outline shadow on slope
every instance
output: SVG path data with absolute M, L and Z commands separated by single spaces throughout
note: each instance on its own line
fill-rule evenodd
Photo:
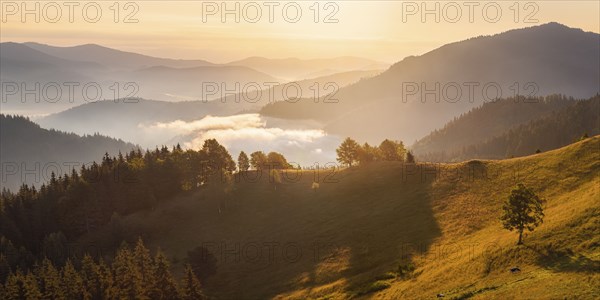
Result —
M 421 175 L 403 165 L 392 163 L 380 163 L 362 168 L 352 168 L 339 171 L 288 171 L 281 174 L 282 182 L 276 186 L 265 172 L 258 180 L 250 182 L 258 173 L 251 171 L 232 186 L 229 196 L 212 197 L 205 191 L 179 198 L 155 210 L 138 213 L 124 219 L 124 229 L 132 239 L 139 235 L 150 242 L 151 248 L 160 247 L 181 267 L 188 251 L 198 246 L 205 246 L 217 259 L 217 274 L 203 283 L 208 294 L 219 298 L 253 299 L 278 297 L 304 298 L 330 294 L 330 288 L 350 294 L 373 277 L 395 269 L 400 261 L 411 261 L 406 245 L 418 245 L 425 251 L 440 232 L 432 213 L 430 203 L 431 180 L 422 180 Z M 312 190 L 311 185 L 314 180 L 321 182 L 319 190 Z M 284 295 L 292 290 L 294 294 Z

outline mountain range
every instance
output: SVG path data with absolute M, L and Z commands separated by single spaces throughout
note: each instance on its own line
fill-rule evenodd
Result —
M 136 97 L 167 101 L 198 100 L 213 100 L 222 96 L 222 91 L 235 89 L 237 84 L 240 91 L 245 85 L 256 83 L 263 89 L 266 82 L 282 84 L 292 80 L 309 79 L 302 76 L 310 74 L 331 75 L 336 72 L 361 71 L 384 68 L 388 65 L 371 60 L 358 58 L 338 58 L 314 60 L 252 58 L 224 64 L 217 64 L 202 60 L 189 60 L 160 58 L 108 48 L 99 45 L 91 44 L 68 47 L 59 47 L 30 42 L 26 43 L 0 42 L 0 78 L 2 82 L 11 84 L 16 83 L 19 89 L 15 95 L 8 93 L 2 109 L 6 113 L 17 113 L 31 115 L 58 112 L 74 106 L 100 100 L 113 100 L 119 98 Z M 25 89 L 33 89 L 39 83 L 38 96 L 28 95 L 21 101 Z M 54 87 L 44 90 L 44 86 L 57 83 L 61 88 L 59 97 Z M 213 93 L 204 84 L 218 86 L 217 93 Z M 70 97 L 68 85 L 77 84 Z M 257 60 L 264 64 L 264 68 L 251 68 L 257 66 Z M 85 84 L 92 84 L 97 87 L 83 89 Z M 337 69 L 331 73 L 322 73 L 326 70 Z M 293 77 L 290 70 L 297 70 Z M 273 73 L 267 73 L 261 70 L 267 70 Z
M 442 161 L 470 158 L 500 158 L 515 155 L 526 155 L 540 147 L 546 150 L 562 146 L 564 141 L 542 146 L 531 145 L 517 151 L 514 146 L 508 147 L 514 138 L 492 151 L 473 152 L 465 157 L 464 147 L 480 148 L 488 139 L 505 135 L 511 130 L 574 105 L 576 99 L 586 99 L 600 93 L 600 35 L 554 23 L 542 25 L 509 31 L 490 36 L 482 36 L 446 45 L 420 56 L 408 57 L 386 70 L 355 70 L 294 82 L 302 91 L 303 99 L 287 101 L 283 94 L 286 89 L 293 99 L 295 93 L 282 84 L 263 90 L 256 101 L 245 101 L 245 93 L 216 94 L 214 101 L 162 101 L 137 98 L 100 101 L 88 103 L 37 119 L 40 126 L 84 135 L 98 133 L 133 142 L 145 148 L 186 141 L 194 138 L 172 136 L 146 129 L 157 123 L 165 124 L 177 121 L 192 122 L 211 116 L 225 117 L 245 113 L 259 113 L 276 124 L 292 124 L 307 128 L 324 130 L 327 134 L 341 138 L 349 136 L 361 142 L 377 143 L 386 138 L 401 140 L 410 145 L 414 140 L 413 151 L 423 159 Z M 174 94 L 199 85 L 193 78 L 204 76 L 226 81 L 229 74 L 236 74 L 237 78 L 275 80 L 267 72 L 290 77 L 286 70 L 297 68 L 303 73 L 313 66 L 313 70 L 337 69 L 342 62 L 348 60 L 348 66 L 357 68 L 368 61 L 354 58 L 321 60 L 273 59 L 254 58 L 222 65 L 218 65 L 199 60 L 194 61 L 162 59 L 91 45 L 72 47 L 54 47 L 31 43 L 2 43 L 2 76 L 14 78 L 70 78 L 92 74 L 130 73 L 141 82 L 149 82 L 155 93 L 167 91 Z M 569 133 L 568 139 L 595 132 L 584 126 Z M 512 103 L 515 94 L 522 94 L 527 99 L 543 99 L 532 103 Z M 555 93 L 574 97 L 549 100 L 541 96 Z M 476 126 L 468 120 L 474 116 L 481 120 Z M 319 90 L 318 98 L 312 97 L 316 82 Z M 10 103 L 3 103 L 2 110 L 11 109 Z M 574 119 L 564 112 L 560 119 Z M 335 89 L 324 88 L 329 83 L 335 83 Z M 496 87 L 502 89 L 502 94 L 494 92 Z M 481 91 L 487 86 L 487 98 Z M 446 133 L 442 136 L 434 130 L 442 130 Z M 595 121 L 585 119 L 587 126 Z M 433 93 L 438 83 L 437 93 Z
M 327 132 L 344 136 L 351 136 L 363 141 L 374 142 L 389 137 L 411 142 L 424 136 L 433 130 L 441 127 L 456 116 L 484 103 L 516 95 L 541 96 L 560 93 L 578 98 L 588 98 L 600 92 L 600 35 L 565 26 L 557 23 L 548 24 L 513 30 L 489 36 L 481 36 L 445 45 L 422 55 L 407 57 L 379 75 L 341 89 L 334 95 L 338 103 L 323 103 L 325 99 L 316 104 L 310 99 L 296 103 L 279 102 L 265 106 L 260 113 L 269 116 L 290 119 L 311 119 L 320 121 Z

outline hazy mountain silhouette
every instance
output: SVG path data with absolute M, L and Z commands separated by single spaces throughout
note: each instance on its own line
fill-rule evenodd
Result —
M 237 66 L 212 66 L 188 68 L 175 68 L 160 66 L 155 66 L 134 71 L 122 77 L 125 78 L 135 78 L 136 82 L 142 83 L 139 96 L 144 98 L 166 100 L 211 100 L 216 99 L 232 90 L 238 89 L 240 91 L 248 84 L 270 82 L 280 82 L 281 80 L 264 73 L 256 71 L 250 68 Z M 202 85 L 207 84 L 216 89 L 216 93 L 212 93 L 208 87 Z
M 64 59 L 52 56 L 18 43 L 7 42 L 0 44 L 0 78 L 6 91 L 3 92 L 2 112 L 42 113 L 46 111 L 56 111 L 72 105 L 68 100 L 76 98 L 68 95 L 68 88 L 63 84 L 72 82 L 79 83 L 96 82 L 99 75 L 108 71 L 105 67 L 97 63 Z M 47 97 L 43 97 L 40 92 L 46 84 L 58 84 L 61 88 L 62 98 L 54 99 L 56 92 L 54 88 L 48 90 Z M 30 93 L 26 95 L 21 91 L 26 89 L 36 91 L 37 95 Z M 13 96 L 11 89 L 16 87 L 17 91 Z M 40 87 L 35 88 L 36 84 Z
M 170 141 L 172 137 L 165 138 L 155 134 L 149 135 L 141 135 L 139 124 L 148 125 L 159 122 L 168 122 L 177 120 L 188 121 L 199 120 L 207 115 L 224 116 L 241 113 L 258 112 L 260 108 L 270 101 L 280 101 L 285 100 L 283 90 L 286 85 L 282 84 L 260 92 L 258 96 L 254 93 L 230 95 L 220 99 L 206 102 L 200 101 L 186 101 L 172 102 L 138 99 L 133 99 L 126 101 L 101 101 L 78 106 L 64 111 L 41 118 L 37 121 L 45 128 L 53 128 L 81 134 L 87 134 L 97 132 L 135 142 L 141 145 L 152 147 Z M 310 95 L 315 91 L 310 89 L 318 85 L 320 94 L 331 92 L 334 87 L 342 87 L 377 74 L 381 71 L 352 71 L 311 79 L 295 82 L 303 93 Z M 289 92 L 290 98 L 295 96 L 295 91 L 292 87 Z M 164 70 L 148 72 L 148 74 L 159 73 Z M 326 83 L 335 83 L 330 87 L 326 87 Z M 284 122 L 291 123 L 285 119 Z
M 544 151 L 556 149 L 576 141 L 584 135 L 593 136 L 600 133 L 600 95 L 586 100 L 575 100 L 557 96 L 551 96 L 534 103 L 516 102 L 512 99 L 507 99 L 493 103 L 486 104 L 465 114 L 449 123 L 441 129 L 433 132 L 416 143 L 411 148 L 417 157 L 429 161 L 460 161 L 477 158 L 490 159 L 500 159 L 534 154 L 537 150 Z
M 390 66 L 386 63 L 358 57 L 341 57 L 325 59 L 302 59 L 296 58 L 274 59 L 259 57 L 250 57 L 245 59 L 228 63 L 228 65 L 243 66 L 249 67 L 272 75 L 278 77 L 292 81 L 324 76 L 347 71 L 362 70 L 384 69 Z
M 136 69 L 154 66 L 164 66 L 176 68 L 188 68 L 206 66 L 213 66 L 217 65 L 203 60 L 189 60 L 177 59 L 159 58 L 131 52 L 122 51 L 95 44 L 90 44 L 67 47 L 60 47 L 32 42 L 26 42 L 24 45 L 50 55 L 61 58 L 71 60 L 91 61 L 109 67 L 119 70 L 125 70 Z
M 498 159 L 530 155 L 540 151 L 554 150 L 577 141 L 600 134 L 600 95 L 590 99 L 577 101 L 573 104 L 562 109 L 512 128 L 501 135 L 492 137 L 478 143 L 466 146 L 459 152 L 453 154 L 455 159 L 487 158 Z
M 41 51 L 39 51 L 22 44 L 10 42 L 6 42 L 4 43 L 0 43 L 0 57 L 3 61 L 3 72 L 10 72 L 15 71 L 11 68 L 17 68 L 34 67 L 39 65 L 39 67 L 54 66 L 58 66 L 66 68 L 76 68 L 84 70 L 102 69 L 102 65 L 98 63 L 74 59 L 65 59 L 50 55 Z
M 12 82 L 31 90 L 38 83 L 41 91 L 46 84 L 55 83 L 62 87 L 61 97 L 53 100 L 54 94 L 39 93 L 37 97 L 30 95 L 22 102 L 21 92 L 8 97 L 2 108 L 4 113 L 35 114 L 45 114 L 58 112 L 74 106 L 100 100 L 112 100 L 123 97 L 139 97 L 167 101 L 210 100 L 222 97 L 220 92 L 213 94 L 203 91 L 203 83 L 216 84 L 220 90 L 233 90 L 238 83 L 240 91 L 247 83 L 257 83 L 260 87 L 267 83 L 283 84 L 289 80 L 282 78 L 290 69 L 297 74 L 305 74 L 330 67 L 340 71 L 358 70 L 368 66 L 371 71 L 379 63 L 370 60 L 358 58 L 338 58 L 314 60 L 301 60 L 297 59 L 275 60 L 264 59 L 265 66 L 255 69 L 251 66 L 259 66 L 263 59 L 257 60 L 252 58 L 228 64 L 216 64 L 202 60 L 187 60 L 160 58 L 108 48 L 98 45 L 90 44 L 68 47 L 59 47 L 31 42 L 22 44 L 7 42 L 0 43 L 1 55 L 0 63 L 2 67 L 0 77 L 3 82 Z M 83 98 L 83 86 L 90 83 L 100 87 L 101 95 L 96 94 L 96 88 L 86 92 L 91 97 Z M 70 96 L 69 89 L 65 84 L 75 83 L 74 95 Z M 328 77 L 336 74 L 325 73 Z M 264 70 L 273 70 L 273 74 Z M 236 108 L 242 110 L 248 108 Z
M 136 148 L 133 144 L 97 134 L 82 136 L 71 133 L 44 129 L 26 118 L 18 116 L 12 116 L 0 114 L 0 150 L 2 154 L 0 158 L 3 168 L 1 185 L 12 190 L 18 188 L 22 183 L 33 184 L 38 187 L 49 179 L 52 172 L 56 173 L 56 176 L 71 172 L 72 168 L 79 170 L 83 164 L 89 164 L 100 158 L 107 152 L 111 155 L 117 155 L 120 150 L 124 153 Z
M 600 91 L 600 35 L 554 23 L 543 25 L 509 31 L 491 36 L 478 37 L 446 45 L 418 57 L 408 57 L 395 64 L 382 74 L 342 89 L 335 94 L 339 102 L 334 104 L 315 103 L 310 99 L 296 103 L 278 103 L 265 107 L 261 112 L 266 115 L 285 118 L 314 119 L 323 122 L 328 132 L 374 142 L 389 137 L 411 142 L 442 126 L 456 116 L 482 104 L 487 99 L 483 97 L 483 87 L 488 85 L 488 99 L 511 96 L 515 93 L 541 95 L 560 93 L 580 98 L 591 97 Z M 435 90 L 435 83 L 440 83 L 438 101 L 431 94 L 421 98 L 421 94 L 403 97 L 403 84 L 416 85 L 421 90 Z M 451 82 L 460 85 L 461 97 L 455 97 L 456 89 L 451 88 Z M 473 97 L 469 97 L 470 89 L 466 85 L 479 84 L 474 88 Z M 502 95 L 496 94 L 490 84 L 500 87 Z M 445 84 L 448 88 L 445 99 L 442 93 Z M 515 81 L 520 85 L 516 90 Z
M 102 134 L 125 139 L 129 138 L 139 144 L 150 147 L 164 143 L 168 140 L 155 136 L 146 136 L 140 133 L 139 124 L 149 125 L 158 122 L 165 122 L 177 120 L 190 120 L 199 119 L 209 114 L 215 114 L 218 110 L 218 102 L 185 101 L 175 102 L 157 101 L 153 100 L 135 99 L 135 102 L 113 101 L 101 101 L 72 108 L 57 114 L 52 114 L 37 121 L 45 128 L 53 128 L 87 135 L 91 132 L 98 132 Z
M 121 98 L 130 96 L 173 101 L 196 99 L 217 99 L 221 94 L 211 95 L 203 92 L 202 82 L 216 83 L 219 87 L 223 84 L 230 89 L 238 83 L 242 86 L 249 82 L 278 82 L 279 79 L 246 67 L 236 66 L 221 66 L 201 61 L 190 61 L 155 58 L 133 53 L 124 52 L 95 45 L 87 45 L 72 47 L 56 47 L 32 43 L 23 44 L 13 43 L 0 43 L 1 51 L 0 63 L 2 67 L 0 74 L 3 82 L 16 83 L 21 91 L 6 97 L 6 101 L 2 106 L 3 112 L 16 112 L 24 114 L 41 114 L 57 112 L 78 105 L 88 103 L 88 99 L 96 100 Z M 61 88 L 61 97 L 54 100 L 55 88 L 50 88 L 48 93 L 42 92 L 44 85 L 57 83 Z M 83 87 L 86 83 L 100 86 L 101 95 L 97 96 L 95 88 L 87 91 L 88 98 L 83 98 Z M 22 101 L 22 84 L 31 91 L 38 84 L 38 96 L 30 95 Z M 77 84 L 70 97 L 70 90 L 65 84 Z M 169 66 L 151 64 L 168 64 Z
M 256 92 L 250 89 L 246 92 L 231 95 L 227 95 L 221 99 L 215 101 L 223 102 L 221 113 L 234 113 L 242 111 L 258 111 L 264 106 L 271 102 L 284 101 L 293 102 L 305 97 L 313 99 L 317 99 L 322 96 L 336 91 L 345 86 L 353 84 L 361 80 L 372 77 L 382 72 L 382 70 L 356 70 L 331 74 L 308 79 L 289 82 L 283 82 L 268 89 L 260 92 Z

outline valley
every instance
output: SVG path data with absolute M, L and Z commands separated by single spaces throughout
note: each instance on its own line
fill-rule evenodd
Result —
M 2 31 L 0 35 L 0 300 L 62 299 L 319 299 L 597 299 L 600 292 L 600 35 L 594 14 L 600 7 L 594 1 L 506 3 L 484 3 L 483 20 L 451 22 L 447 10 L 459 4 L 355 1 L 269 3 L 283 15 L 250 18 L 256 3 L 134 1 L 125 3 L 85 3 L 99 12 L 94 19 L 83 9 L 83 20 L 49 23 L 46 8 L 61 7 L 51 3 L 2 3 Z M 499 12 L 490 19 L 490 6 Z M 36 9 L 18 12 L 29 4 Z

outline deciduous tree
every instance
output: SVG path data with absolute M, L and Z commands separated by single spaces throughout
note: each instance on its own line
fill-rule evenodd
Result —
M 520 183 L 512 190 L 510 195 L 503 205 L 503 215 L 500 217 L 504 228 L 511 231 L 516 230 L 519 234 L 518 245 L 523 243 L 522 235 L 524 230 L 532 231 L 543 222 L 544 215 L 542 206 L 543 200 L 537 195 L 523 184 Z
M 339 162 L 350 167 L 356 162 L 358 161 L 358 156 L 360 147 L 358 143 L 354 140 L 348 137 L 342 143 L 336 150 L 338 163 Z

